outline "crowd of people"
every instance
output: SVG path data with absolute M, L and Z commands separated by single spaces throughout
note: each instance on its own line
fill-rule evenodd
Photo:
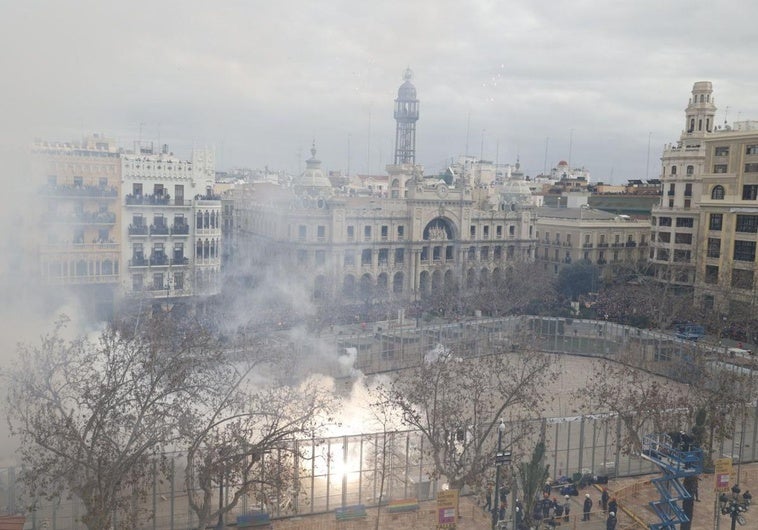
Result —
M 576 488 L 571 489 L 571 494 L 565 493 L 569 490 L 564 487 L 560 487 L 563 497 L 559 500 L 554 494 L 554 485 L 550 482 L 546 482 L 534 504 L 531 516 L 532 522 L 540 522 L 549 527 L 555 527 L 569 522 L 574 504 L 571 497 L 580 494 Z M 618 522 L 618 500 L 603 486 L 598 500 L 600 510 L 592 511 L 595 506 L 591 493 L 585 493 L 583 500 L 576 503 L 581 505 L 582 511 L 581 522 L 593 521 L 600 517 L 605 518 L 606 530 L 616 530 Z M 495 493 L 492 483 L 486 486 L 482 507 L 484 511 L 493 515 L 493 520 L 506 521 L 509 508 L 508 501 L 509 490 L 508 486 L 502 486 L 497 494 L 499 503 L 495 509 L 494 499 Z M 515 530 L 527 530 L 523 503 L 518 499 L 514 499 Z

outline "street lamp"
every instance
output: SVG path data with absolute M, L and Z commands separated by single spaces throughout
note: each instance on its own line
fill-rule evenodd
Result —
M 505 422 L 501 419 L 498 428 L 498 438 L 497 451 L 495 456 L 496 478 L 494 496 L 494 503 L 492 515 L 492 530 L 496 530 L 499 518 L 499 509 L 498 504 L 500 496 L 500 465 L 510 463 L 511 459 L 511 452 L 506 452 L 502 451 L 502 437 L 505 430 Z

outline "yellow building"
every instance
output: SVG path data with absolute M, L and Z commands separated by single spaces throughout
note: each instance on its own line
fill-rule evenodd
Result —
M 110 314 L 119 277 L 120 227 L 121 212 L 119 194 L 121 175 L 120 152 L 114 140 L 93 134 L 78 142 L 67 143 L 38 141 L 32 147 L 32 170 L 39 188 L 42 210 L 35 213 L 39 218 L 37 243 L 38 271 L 45 285 L 75 293 L 86 309 L 98 315 Z
M 659 280 L 693 288 L 695 299 L 703 304 L 707 314 L 739 321 L 755 319 L 758 313 L 755 274 L 758 225 L 758 121 L 740 121 L 731 125 L 715 126 L 714 119 L 716 109 L 711 82 L 701 81 L 694 84 L 686 113 L 685 129 L 677 143 L 666 147 L 662 156 L 662 197 L 660 205 L 653 209 L 650 260 L 656 266 Z
M 633 269 L 646 259 L 649 240 L 650 225 L 648 221 L 635 219 L 625 215 L 617 215 L 589 208 L 544 208 L 537 209 L 536 230 L 537 243 L 536 260 L 544 269 L 557 274 L 562 267 L 582 260 L 591 262 L 601 268 L 603 278 L 610 278 L 621 267 Z
M 757 266 L 756 257 L 756 246 L 758 242 L 758 123 L 752 124 L 744 122 L 737 127 L 722 131 L 705 142 L 705 172 L 702 179 L 702 195 L 700 199 L 700 217 L 697 247 L 696 295 L 704 304 L 706 308 L 718 308 L 719 312 L 739 318 L 756 318 L 758 314 L 758 292 L 755 279 Z

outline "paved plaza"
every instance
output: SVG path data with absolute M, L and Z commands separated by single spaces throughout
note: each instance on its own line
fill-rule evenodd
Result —
M 647 502 L 658 499 L 656 490 L 649 481 L 659 475 L 624 478 L 610 481 L 607 487 L 611 495 L 617 496 L 620 505 L 617 530 L 645 529 L 649 523 L 657 522 Z M 599 510 L 601 489 L 596 485 L 583 488 L 578 497 L 571 497 L 574 505 L 569 522 L 562 522 L 557 528 L 564 530 L 605 530 L 606 515 Z M 309 516 L 275 521 L 274 530 L 367 530 L 376 527 L 377 509 L 369 509 L 367 518 L 359 521 L 337 522 L 333 513 L 316 516 Z M 402 514 L 381 514 L 379 528 L 383 530 L 436 530 L 436 507 L 433 501 L 421 503 L 419 512 Z M 714 501 L 717 495 L 713 492 L 714 474 L 702 474 L 699 490 L 700 502 L 696 502 L 691 530 L 714 530 Z M 490 530 L 491 519 L 476 502 L 475 497 L 463 497 L 460 501 L 460 518 L 457 525 L 457 530 Z M 740 473 L 740 486 L 743 490 L 758 490 L 758 463 L 742 466 Z M 590 493 L 594 502 L 591 520 L 587 522 L 582 521 L 581 504 L 585 493 Z M 747 521 L 745 528 L 758 528 L 758 508 L 744 514 Z M 720 516 L 720 529 L 730 529 L 731 521 L 727 516 Z M 550 528 L 543 524 L 542 529 Z

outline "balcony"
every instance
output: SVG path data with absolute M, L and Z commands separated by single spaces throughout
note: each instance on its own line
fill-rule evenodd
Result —
M 675 191 L 674 190 L 670 190 L 667 192 L 667 196 L 672 197 L 675 195 Z
M 599 265 L 603 265 L 607 264 L 607 260 L 603 258 L 601 258 L 597 260 L 597 264 Z
M 174 235 L 188 235 L 189 233 L 189 225 L 185 224 L 174 224 L 171 228 L 171 234 Z
M 593 248 L 593 243 L 584 243 L 582 248 L 589 249 Z
M 189 261 L 188 257 L 175 257 L 171 259 L 171 265 L 178 266 L 184 265 L 188 265 Z
M 50 221 L 86 224 L 114 224 L 116 221 L 116 214 L 108 211 L 102 211 L 92 212 L 81 211 L 72 213 L 65 217 L 54 217 L 51 215 L 47 216 Z
M 148 261 L 147 259 L 143 257 L 136 256 L 129 260 L 129 266 L 132 267 L 144 267 L 148 266 Z
M 125 205 L 170 205 L 170 195 L 138 195 L 128 194 L 125 198 Z
M 610 245 L 606 242 L 602 242 L 598 244 L 598 248 L 606 248 Z
M 622 248 L 625 246 L 624 243 L 618 242 L 612 244 L 612 248 Z
M 132 225 L 130 224 L 128 228 L 128 234 L 131 236 L 144 235 L 144 236 L 148 235 L 148 225 Z
M 150 258 L 150 266 L 165 266 L 169 264 L 168 257 L 163 254 L 159 254 L 157 255 L 153 254 Z
M 637 246 L 637 243 L 634 241 L 627 241 L 625 246 L 628 248 L 635 247 Z
M 169 234 L 169 230 L 168 226 L 164 225 L 151 225 L 150 228 L 150 235 L 167 235 Z
M 42 194 L 46 196 L 57 197 L 70 197 L 74 198 L 78 197 L 87 198 L 114 198 L 118 196 L 118 190 L 114 187 L 106 187 L 86 185 L 80 185 L 82 186 L 61 184 L 62 185 L 49 185 L 43 188 Z

